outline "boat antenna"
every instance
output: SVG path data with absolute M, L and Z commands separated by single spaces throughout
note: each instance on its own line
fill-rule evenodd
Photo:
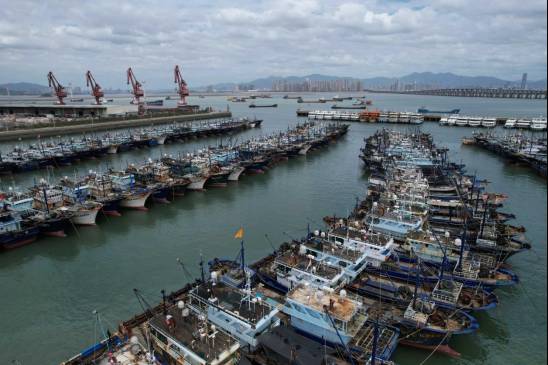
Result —
M 375 320 L 374 325 L 373 339 L 371 355 L 370 365 L 376 365 L 376 354 L 377 350 L 378 334 L 378 319 L 376 316 Z
M 106 340 L 106 344 L 109 351 L 110 351 L 110 332 L 106 332 L 102 324 L 102 321 L 101 321 L 99 312 L 97 310 L 93 310 L 92 312 L 96 317 L 96 325 L 98 324 L 102 334 Z
M 270 245 L 274 252 L 275 253 L 277 251 L 269 237 L 268 234 L 263 235 L 265 236 L 265 238 Z
M 244 274 L 245 276 L 245 254 L 244 241 L 243 238 L 241 242 L 240 257 L 241 267 L 242 271 Z
M 180 265 L 183 271 L 183 272 L 189 281 L 190 282 L 194 281 L 192 276 L 185 266 L 181 259 L 180 258 L 176 258 L 177 263 Z
M 205 276 L 203 260 L 203 256 L 201 252 L 200 253 L 200 261 L 199 263 L 201 275 L 201 279 L 202 283 L 205 283 Z
M 153 317 L 153 313 L 152 308 L 149 303 L 148 303 L 139 289 L 134 288 L 133 290 L 136 297 L 145 315 L 149 319 Z

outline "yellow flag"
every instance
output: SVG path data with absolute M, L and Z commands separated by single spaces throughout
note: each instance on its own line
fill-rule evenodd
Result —
M 244 234 L 244 230 L 242 226 L 235 234 L 234 237 L 236 239 L 243 239 Z

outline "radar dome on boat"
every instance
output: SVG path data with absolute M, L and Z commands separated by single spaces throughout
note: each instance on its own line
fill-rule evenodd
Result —
M 459 246 L 460 247 L 462 243 L 462 242 L 460 238 L 456 238 L 454 242 L 456 246 Z
M 376 207 L 374 208 L 378 207 L 378 202 L 373 202 L 373 207 Z
M 213 331 L 213 333 L 216 329 L 216 327 L 213 323 L 210 327 L 211 331 Z
M 305 245 L 301 244 L 299 247 L 299 254 L 301 255 L 305 255 L 307 250 Z
M 324 238 L 325 238 L 326 235 L 325 232 L 321 232 L 321 237 Z
M 129 341 L 132 344 L 139 344 L 139 341 L 137 336 L 132 336 Z
M 138 343 L 134 343 L 136 344 L 131 345 L 130 350 L 131 354 L 135 356 L 136 356 L 141 352 L 141 348 L 139 344 Z
M 448 238 L 450 237 L 450 235 L 449 231 L 445 231 L 445 237 Z
M 343 288 L 340 292 L 340 297 L 342 298 L 346 298 L 347 295 L 347 291 L 344 289 Z
M 339 222 L 339 224 L 343 225 L 344 224 L 344 220 L 342 219 L 340 219 Z
M 216 282 L 218 277 L 218 273 L 216 271 L 212 271 L 214 272 L 211 272 L 211 279 L 214 283 Z
M 185 306 L 185 305 L 184 301 L 181 300 L 177 302 L 177 306 L 179 309 L 183 309 Z
M 318 231 L 320 230 L 315 230 L 314 233 L 315 236 L 318 236 L 320 232 Z
M 190 313 L 189 310 L 188 306 L 187 308 L 186 306 L 182 311 L 181 315 L 183 316 L 181 317 L 188 317 Z

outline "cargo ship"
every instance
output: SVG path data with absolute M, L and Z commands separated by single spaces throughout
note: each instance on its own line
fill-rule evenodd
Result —
M 417 112 L 419 113 L 426 114 L 458 114 L 460 113 L 460 109 L 444 110 L 430 110 L 423 106 L 423 107 L 418 108 Z

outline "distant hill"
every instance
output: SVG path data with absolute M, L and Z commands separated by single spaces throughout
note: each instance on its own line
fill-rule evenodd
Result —
M 478 87 L 490 88 L 517 87 L 521 85 L 521 80 L 510 81 L 488 76 L 464 76 L 451 73 L 438 73 L 425 72 L 421 73 L 413 73 L 397 78 L 378 78 L 362 79 L 366 88 L 386 88 L 397 81 L 404 84 L 415 84 L 418 86 L 424 86 L 444 88 L 455 88 Z M 545 89 L 547 83 L 546 79 L 537 81 L 529 81 L 527 87 L 533 89 Z
M 505 80 L 494 77 L 486 76 L 464 76 L 451 73 L 434 73 L 430 72 L 416 73 L 417 72 L 400 77 L 377 77 L 360 79 L 363 83 L 365 88 L 372 89 L 387 89 L 396 82 L 403 84 L 416 84 L 418 88 L 423 86 L 445 88 L 478 87 L 492 88 L 509 87 L 519 87 L 521 84 L 521 80 Z M 237 85 L 242 86 L 253 86 L 254 89 L 270 89 L 274 80 L 284 80 L 288 82 L 303 82 L 307 80 L 328 80 L 341 79 L 358 80 L 358 78 L 316 74 L 312 74 L 304 76 L 297 76 L 279 77 L 271 76 L 240 83 L 222 83 L 208 86 L 219 91 L 233 90 Z M 533 89 L 546 89 L 547 85 L 547 80 L 528 81 L 528 88 Z M 200 86 L 197 90 L 207 88 Z
M 13 83 L 0 84 L 0 95 L 7 95 L 9 89 L 9 94 L 14 95 L 39 95 L 43 93 L 48 93 L 51 91 L 48 86 L 31 83 L 25 82 L 19 82 Z

